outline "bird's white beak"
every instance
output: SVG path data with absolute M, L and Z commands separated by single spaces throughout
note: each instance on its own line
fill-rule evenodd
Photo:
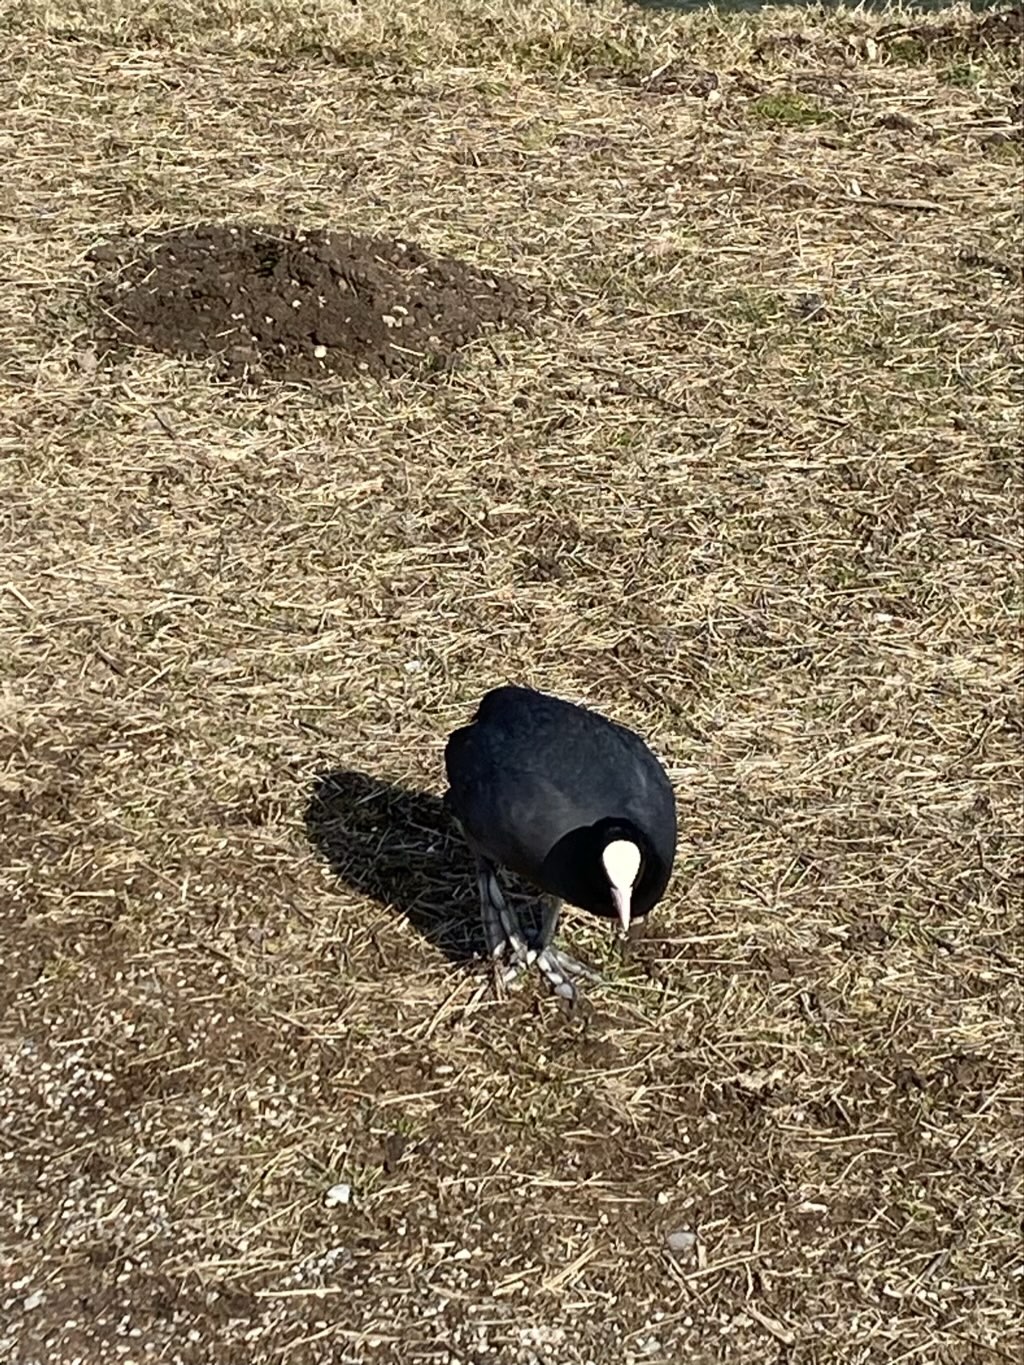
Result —
M 612 901 L 620 923 L 623 937 L 628 934 L 631 920 L 631 888 L 625 890 L 612 886 L 611 891 Z
M 611 899 L 624 935 L 628 933 L 631 920 L 631 894 L 640 869 L 641 857 L 639 848 L 629 840 L 614 840 L 604 848 L 602 858 L 605 872 L 608 878 Z

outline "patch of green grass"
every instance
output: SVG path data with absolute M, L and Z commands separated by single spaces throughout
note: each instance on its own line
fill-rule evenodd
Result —
M 305 1168 L 304 1179 L 308 1186 L 320 1198 L 329 1189 L 341 1184 L 349 1184 L 354 1195 L 367 1197 L 380 1187 L 385 1175 L 383 1167 L 378 1163 L 361 1162 L 353 1159 L 344 1145 L 340 1145 L 322 1157 L 312 1152 L 305 1153 Z
M 756 122 L 765 126 L 778 125 L 792 127 L 810 127 L 834 122 L 834 114 L 812 99 L 798 93 L 785 91 L 763 95 L 751 107 L 751 113 Z
M 929 46 L 919 38 L 913 37 L 907 37 L 897 39 L 886 45 L 886 51 L 893 62 L 908 65 L 922 65 L 929 60 Z
M 542 119 L 534 119 L 520 129 L 520 144 L 525 151 L 546 151 L 553 144 L 557 130 L 554 126 Z
M 972 89 L 978 86 L 982 78 L 983 73 L 980 68 L 969 62 L 959 62 L 949 67 L 942 73 L 942 79 L 948 84 L 967 89 Z
M 392 1117 L 390 1125 L 393 1131 L 405 1138 L 410 1139 L 418 1137 L 422 1130 L 422 1122 L 413 1116 L 402 1112 Z
M 987 158 L 997 161 L 1010 161 L 1019 164 L 1024 154 L 1021 141 L 1010 137 L 999 137 L 993 136 L 983 142 L 981 150 Z
M 723 298 L 726 313 L 732 318 L 753 327 L 762 327 L 777 321 L 785 310 L 784 300 L 770 291 L 752 288 L 730 290 Z
M 627 75 L 635 74 L 643 69 L 642 54 L 634 34 L 627 28 L 620 34 L 581 34 L 570 29 L 545 33 L 530 32 L 512 47 L 525 70 L 569 72 L 589 70 Z

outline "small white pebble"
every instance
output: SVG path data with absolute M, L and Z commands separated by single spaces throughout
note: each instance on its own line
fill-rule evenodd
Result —
M 327 350 L 326 346 L 322 345 L 315 345 L 313 353 L 315 358 L 320 359 L 326 358 Z
M 666 1244 L 670 1250 L 681 1253 L 690 1253 L 697 1244 L 697 1235 L 689 1230 L 683 1229 L 670 1233 L 666 1238 Z
M 351 1201 L 352 1193 L 351 1185 L 347 1183 L 338 1183 L 328 1189 L 325 1194 L 324 1203 L 326 1207 L 334 1207 L 340 1205 L 347 1205 Z

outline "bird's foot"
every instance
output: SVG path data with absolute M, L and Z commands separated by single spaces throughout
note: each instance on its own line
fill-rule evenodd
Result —
M 536 964 L 555 994 L 564 999 L 571 1001 L 578 995 L 577 981 L 601 982 L 601 975 L 591 968 L 559 950 L 549 946 L 541 950 L 536 956 Z
M 481 858 L 477 869 L 484 932 L 494 973 L 495 990 L 499 996 L 525 971 L 536 964 L 556 996 L 571 1002 L 577 998 L 577 980 L 601 981 L 598 973 L 552 946 L 559 916 L 560 902 L 552 897 L 546 898 L 539 933 L 532 934 L 525 930 L 517 913 L 506 901 L 497 880 L 493 865 Z
M 493 968 L 496 991 L 499 995 L 520 976 L 534 964 L 538 956 L 538 950 L 530 945 L 515 914 L 508 907 L 503 907 L 500 917 L 500 932 L 495 924 L 492 931 L 493 942 L 490 948 L 489 955 Z
M 532 966 L 536 965 L 554 994 L 567 1001 L 574 1001 L 578 994 L 578 982 L 585 981 L 596 983 L 601 981 L 600 973 L 553 947 L 538 949 L 521 945 L 518 949 L 494 955 L 496 982 L 501 990 L 510 985 Z
M 503 986 L 509 985 L 538 960 L 538 951 L 528 945 L 524 939 L 517 935 L 514 939 L 510 938 L 492 955 L 497 975 Z
M 565 953 L 552 947 L 537 949 L 521 944 L 516 948 L 507 945 L 492 955 L 496 989 L 499 995 L 533 965 L 537 967 L 555 995 L 569 1002 L 575 1001 L 579 993 L 578 983 L 585 981 L 598 984 L 602 979 L 599 973 Z

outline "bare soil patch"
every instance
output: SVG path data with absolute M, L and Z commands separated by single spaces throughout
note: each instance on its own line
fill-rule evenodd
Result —
M 965 54 L 982 55 L 988 49 L 1013 49 L 1019 53 L 1024 37 L 1024 5 L 1016 4 L 1000 11 L 971 15 L 965 23 L 959 15 L 948 18 L 931 16 L 928 22 L 915 24 L 903 22 L 884 27 L 879 34 L 879 39 L 889 42 L 905 38 L 917 39 L 927 51 L 954 51 Z
M 495 326 L 526 322 L 532 295 L 522 285 L 452 259 L 433 257 L 415 243 L 326 230 L 208 224 L 99 246 L 90 253 L 92 261 L 113 267 L 113 276 L 101 284 L 97 292 L 107 321 L 115 325 L 106 340 L 122 352 L 127 342 L 176 355 L 214 359 L 221 377 L 294 381 L 365 376 L 380 378 L 450 367 L 459 348 Z

